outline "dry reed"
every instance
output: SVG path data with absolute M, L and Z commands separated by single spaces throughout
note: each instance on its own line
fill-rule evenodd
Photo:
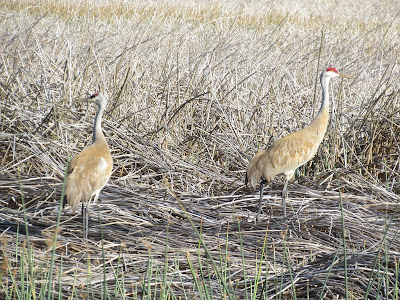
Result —
M 81 220 L 68 209 L 62 216 L 54 267 L 62 272 L 62 279 L 52 287 L 65 297 L 85 294 L 89 272 L 93 298 L 100 298 L 104 267 L 108 289 L 117 289 L 115 269 L 124 273 L 124 297 L 146 297 L 138 284 L 143 278 L 150 257 L 161 266 L 168 260 L 167 274 L 176 296 L 198 299 L 188 260 L 199 270 L 208 260 L 177 201 L 181 201 L 198 228 L 213 258 L 219 262 L 222 251 L 227 251 L 229 284 L 236 287 L 236 298 L 245 298 L 248 282 L 255 279 L 266 232 L 268 268 L 263 268 L 259 291 L 271 298 L 282 293 L 283 298 L 319 298 L 325 279 L 324 298 L 345 298 L 345 275 L 352 298 L 364 298 L 371 276 L 385 271 L 391 275 L 372 282 L 370 297 L 393 297 L 400 251 L 398 204 L 400 165 L 399 160 L 400 122 L 398 46 L 400 25 L 396 1 L 357 1 L 334 6 L 313 7 L 304 0 L 303 6 L 287 1 L 266 7 L 237 0 L 230 5 L 217 0 L 209 3 L 173 1 L 169 6 L 162 2 L 116 1 L 44 1 L 39 3 L 25 0 L 0 3 L 0 30 L 0 219 L 2 246 L 2 287 L 10 284 L 8 269 L 18 274 L 17 248 L 24 246 L 26 232 L 21 193 L 24 198 L 30 239 L 35 258 L 43 264 L 48 261 L 50 240 L 54 234 L 65 165 L 69 158 L 90 143 L 94 109 L 71 104 L 74 99 L 99 90 L 107 93 L 111 100 L 104 118 L 103 127 L 115 161 L 115 168 L 110 182 L 102 191 L 98 208 L 101 215 L 106 264 L 101 260 L 99 226 L 96 207 L 92 206 L 88 246 L 82 243 Z M 267 147 L 270 142 L 309 123 L 312 118 L 315 80 L 324 66 L 334 66 L 356 79 L 333 82 L 334 107 L 327 135 L 315 158 L 299 170 L 298 179 L 289 185 L 289 219 L 283 219 L 280 198 L 281 178 L 277 178 L 265 191 L 263 220 L 258 225 L 253 222 L 257 204 L 257 192 L 244 187 L 244 171 L 249 160 L 258 149 Z M 214 276 L 210 275 L 216 299 L 223 297 Z M 343 252 L 342 218 L 344 220 L 347 256 Z M 153 282 L 152 291 L 157 294 L 162 290 L 161 282 Z M 325 36 L 318 69 L 321 29 Z M 317 87 L 317 106 L 321 90 Z M 343 217 L 339 204 L 343 203 Z

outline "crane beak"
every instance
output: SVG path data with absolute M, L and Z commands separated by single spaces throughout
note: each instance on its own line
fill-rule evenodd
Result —
M 353 79 L 355 78 L 353 77 L 348 75 L 342 74 L 339 75 L 339 76 L 344 78 Z
M 92 102 L 91 99 L 93 98 L 89 97 L 84 98 L 75 100 L 74 100 L 72 104 L 74 104 L 78 102 Z
M 90 97 L 86 97 L 81 99 L 75 100 L 78 102 L 92 102 L 94 101 L 90 101 L 94 98 Z

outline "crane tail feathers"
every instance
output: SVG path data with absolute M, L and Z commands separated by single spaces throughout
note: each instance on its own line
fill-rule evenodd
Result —
M 80 202 L 84 202 L 86 200 L 85 191 L 84 187 L 79 184 L 76 180 L 72 180 L 74 179 L 71 173 L 71 177 L 69 178 L 65 192 L 66 197 L 66 202 L 64 206 L 67 202 L 74 212 L 76 211 L 80 203 Z

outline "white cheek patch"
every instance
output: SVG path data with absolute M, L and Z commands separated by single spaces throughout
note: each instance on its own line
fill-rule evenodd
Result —
M 108 165 L 106 161 L 103 157 L 101 157 L 98 165 L 97 166 L 97 170 L 100 172 L 104 172 L 106 169 Z

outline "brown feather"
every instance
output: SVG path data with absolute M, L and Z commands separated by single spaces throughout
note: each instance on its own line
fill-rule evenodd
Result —
M 285 174 L 289 180 L 292 178 L 296 169 L 310 160 L 314 157 L 325 134 L 328 122 L 329 113 L 326 111 L 317 116 L 315 120 L 303 129 L 292 133 L 279 139 L 267 150 L 260 151 L 250 162 L 247 169 L 247 180 L 254 189 L 263 178 L 269 182 L 278 174 Z
M 68 204 L 69 204 L 74 212 L 75 212 L 80 202 L 86 202 L 90 197 L 97 196 L 110 178 L 112 170 L 112 159 L 109 147 L 105 141 L 102 143 L 95 143 L 89 146 L 80 153 L 75 156 L 69 166 L 70 174 L 67 179 L 66 190 L 66 196 Z

